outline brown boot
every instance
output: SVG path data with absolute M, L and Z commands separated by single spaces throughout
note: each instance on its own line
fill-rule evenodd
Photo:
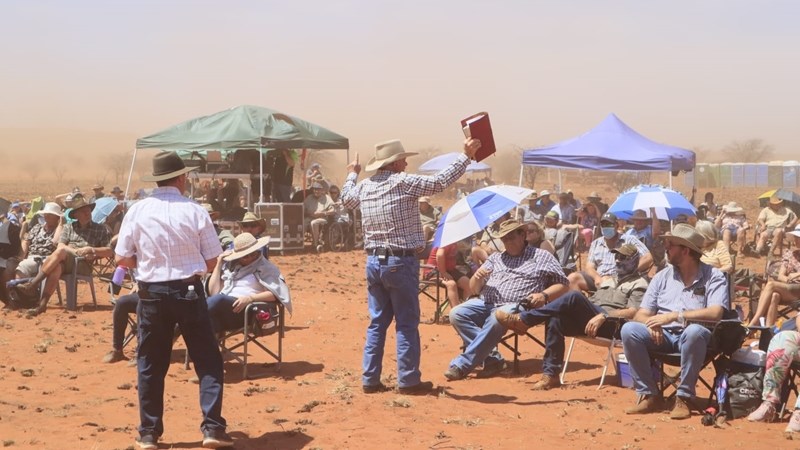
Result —
M 675 403 L 672 410 L 670 414 L 670 418 L 676 420 L 688 419 L 691 415 L 691 409 L 689 403 L 690 399 L 677 396 L 675 398 Z
M 644 414 L 656 412 L 663 410 L 663 398 L 659 395 L 640 395 L 637 400 L 637 404 L 625 410 L 625 414 Z
M 542 378 L 533 385 L 531 389 L 534 390 L 549 390 L 549 389 L 561 387 L 561 382 L 557 376 L 551 376 L 544 374 Z
M 495 318 L 502 326 L 515 332 L 518 334 L 525 334 L 530 327 L 521 320 L 519 313 L 510 313 L 499 308 L 495 313 Z

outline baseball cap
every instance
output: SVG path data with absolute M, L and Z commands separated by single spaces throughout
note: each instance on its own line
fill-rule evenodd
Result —
M 613 213 L 605 213 L 601 218 L 600 223 L 607 222 L 614 224 L 616 224 L 617 220 L 617 216 Z

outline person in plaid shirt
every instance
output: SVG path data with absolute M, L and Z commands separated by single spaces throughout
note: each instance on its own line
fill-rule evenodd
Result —
M 412 175 L 404 172 L 407 165 L 406 158 L 416 154 L 405 151 L 400 141 L 394 140 L 376 144 L 376 154 L 366 166 L 366 171 L 377 171 L 374 175 L 356 184 L 361 168 L 357 158 L 348 167 L 349 173 L 341 191 L 343 204 L 350 209 L 361 208 L 364 237 L 364 247 L 367 253 L 366 272 L 370 318 L 363 358 L 362 388 L 364 393 L 375 393 L 388 390 L 380 381 L 386 332 L 394 317 L 396 321 L 398 380 L 398 391 L 403 394 L 424 394 L 433 388 L 432 382 L 422 382 L 419 368 L 421 351 L 418 327 L 420 318 L 418 293 L 419 273 L 419 257 L 425 246 L 418 201 L 419 197 L 433 195 L 443 191 L 465 173 L 467 165 L 480 147 L 480 141 L 467 139 L 464 145 L 464 155 L 459 156 L 451 165 L 433 176 Z
M 35 295 L 36 290 L 41 282 L 46 279 L 39 306 L 28 311 L 29 315 L 34 316 L 46 311 L 49 300 L 56 288 L 62 273 L 72 273 L 77 256 L 84 259 L 78 263 L 78 274 L 91 274 L 91 264 L 97 258 L 103 258 L 113 256 L 113 251 L 109 246 L 111 235 L 106 226 L 92 222 L 91 217 L 95 204 L 86 202 L 83 197 L 79 197 L 74 203 L 68 215 L 75 222 L 64 224 L 58 246 L 54 252 L 45 259 L 39 271 L 34 278 L 18 287 L 27 295 Z
M 496 347 L 505 332 L 505 326 L 499 323 L 495 315 L 496 311 L 516 312 L 522 303 L 534 308 L 545 305 L 568 291 L 568 282 L 563 270 L 553 255 L 546 251 L 527 245 L 526 236 L 526 224 L 513 220 L 507 220 L 501 224 L 498 232 L 492 234 L 503 241 L 505 251 L 492 254 L 470 279 L 471 291 L 480 293 L 480 297 L 468 300 L 451 309 L 449 317 L 451 323 L 463 340 L 464 351 L 451 361 L 445 376 L 449 381 L 464 379 L 475 367 L 483 365 L 483 371 L 477 375 L 482 378 L 494 376 L 506 368 L 506 364 Z

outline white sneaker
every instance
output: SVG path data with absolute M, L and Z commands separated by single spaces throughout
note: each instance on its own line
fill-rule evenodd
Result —
M 774 421 L 776 414 L 776 409 L 775 405 L 770 402 L 765 400 L 761 404 L 758 408 L 748 415 L 747 420 L 753 422 L 770 422 Z
M 795 409 L 792 413 L 788 424 L 784 432 L 789 433 L 800 432 L 800 409 Z

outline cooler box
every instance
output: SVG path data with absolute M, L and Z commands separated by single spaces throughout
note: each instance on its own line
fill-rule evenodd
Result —
M 258 218 L 262 218 L 266 220 L 266 230 L 264 234 L 270 236 L 271 240 L 269 246 L 270 250 L 274 250 L 283 252 L 289 250 L 303 250 L 304 246 L 304 215 L 303 204 L 299 203 L 256 203 L 254 206 L 254 212 Z
M 633 381 L 630 372 L 630 368 L 624 353 L 619 353 L 617 356 L 617 366 L 618 384 L 620 387 L 633 388 Z M 652 371 L 653 377 L 656 383 L 660 382 L 661 369 L 655 361 L 652 366 Z

